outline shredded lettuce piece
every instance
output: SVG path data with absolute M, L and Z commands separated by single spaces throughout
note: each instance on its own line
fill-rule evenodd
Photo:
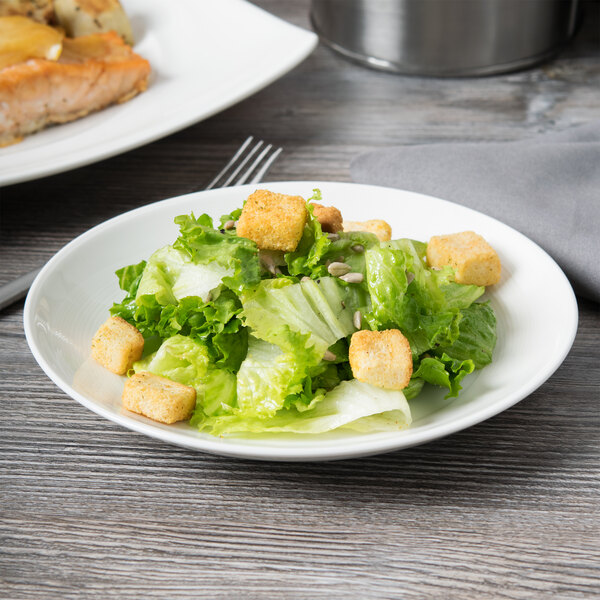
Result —
M 241 316 L 246 326 L 250 327 L 254 336 L 277 345 L 284 349 L 289 349 L 288 336 L 290 331 L 308 335 L 308 342 L 319 356 L 323 356 L 326 350 L 339 339 L 354 333 L 353 316 L 355 311 L 368 305 L 368 296 L 355 286 L 349 286 L 332 277 L 325 277 L 318 280 L 303 281 L 295 284 L 285 279 L 263 280 L 257 288 L 242 295 L 243 312 Z
M 188 254 L 171 246 L 167 246 L 155 252 L 149 259 L 138 286 L 136 297 L 136 301 L 145 296 L 154 296 L 159 305 L 176 304 L 183 298 L 196 295 L 206 302 L 210 297 L 212 291 L 220 285 L 223 279 L 233 274 L 233 268 L 227 268 L 216 262 L 208 264 L 195 264 Z
M 284 351 L 278 346 L 250 336 L 247 356 L 241 365 L 237 375 L 237 390 L 238 406 L 236 412 L 237 416 L 256 417 L 272 416 L 285 405 L 286 397 L 304 392 L 304 383 L 311 368 L 320 362 L 320 357 L 305 348 L 307 336 L 297 335 L 290 335 L 290 341 L 294 338 L 297 342 L 295 351 Z
M 364 432 L 395 431 L 407 428 L 412 421 L 409 405 L 401 391 L 384 390 L 356 380 L 343 382 L 327 394 L 310 409 L 301 412 L 293 408 L 280 411 L 270 418 L 262 418 L 228 415 L 206 419 L 200 426 L 200 431 L 207 431 L 215 435 L 239 433 L 282 433 L 317 434 L 339 429 L 344 429 Z
M 217 230 L 213 228 L 212 218 L 205 214 L 196 219 L 193 214 L 177 216 L 174 222 L 180 226 L 180 235 L 173 245 L 175 249 L 185 251 L 196 265 L 216 264 L 228 270 L 229 274 L 223 278 L 223 284 L 235 291 L 240 292 L 247 287 L 256 285 L 261 279 L 257 245 L 252 241 L 236 235 L 234 230 Z
M 197 393 L 196 408 L 194 415 L 194 420 L 199 416 L 223 414 L 231 410 L 236 401 L 236 376 L 227 370 L 217 368 L 211 363 L 206 345 L 198 341 L 185 336 L 176 335 L 165 340 L 156 352 L 133 364 L 133 369 L 135 373 L 147 371 L 195 388 Z

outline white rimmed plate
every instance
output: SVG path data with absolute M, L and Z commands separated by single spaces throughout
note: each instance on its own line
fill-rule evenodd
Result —
M 510 227 L 480 213 L 440 199 L 404 191 L 373 186 L 326 182 L 282 182 L 260 184 L 273 191 L 309 197 L 316 186 L 322 190 L 324 203 L 338 206 L 347 220 L 386 219 L 393 227 L 394 236 L 426 240 L 432 235 L 465 230 L 477 230 L 498 251 L 503 265 L 502 281 L 487 292 L 498 319 L 498 341 L 492 365 L 464 379 L 464 388 L 458 400 L 444 401 L 444 391 L 430 388 L 411 402 L 414 420 L 412 427 L 401 432 L 369 434 L 337 433 L 315 436 L 283 435 L 217 438 L 201 434 L 184 423 L 168 427 L 122 410 L 120 398 L 125 378 L 113 375 L 89 359 L 90 342 L 98 326 L 106 320 L 112 302 L 123 297 L 113 271 L 146 258 L 156 249 L 175 240 L 178 231 L 172 219 L 179 214 L 205 212 L 215 218 L 239 206 L 257 186 L 219 189 L 170 199 L 136 209 L 97 226 L 69 243 L 49 261 L 36 279 L 27 298 L 24 315 L 25 333 L 33 354 L 44 371 L 66 393 L 94 412 L 130 429 L 184 447 L 224 455 L 256 459 L 297 461 L 339 459 L 367 455 L 413 446 L 456 432 L 486 419 L 510 407 L 540 386 L 561 364 L 573 343 L 578 321 L 577 305 L 571 286 L 557 264 L 533 242 Z
M 135 51 L 150 61 L 153 70 L 148 91 L 126 103 L 111 107 L 76 121 L 47 129 L 28 137 L 21 143 L 0 149 L 0 186 L 58 173 L 104 159 L 154 141 L 213 115 L 258 91 L 286 73 L 303 60 L 316 47 L 317 35 L 279 19 L 243 0 L 124 0 L 123 4 L 130 19 L 136 40 Z

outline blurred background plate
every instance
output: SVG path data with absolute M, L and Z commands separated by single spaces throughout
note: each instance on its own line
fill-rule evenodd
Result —
M 243 0 L 122 0 L 131 23 L 136 41 L 135 51 L 150 61 L 153 70 L 148 90 L 127 103 L 111 107 L 76 121 L 47 129 L 28 137 L 21 143 L 0 149 L 0 185 L 7 185 L 62 172 L 110 157 L 166 136 L 223 110 L 265 87 L 300 63 L 316 46 L 317 36 L 313 33 L 285 22 Z

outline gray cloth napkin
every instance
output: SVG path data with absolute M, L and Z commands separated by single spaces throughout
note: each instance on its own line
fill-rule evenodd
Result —
M 444 143 L 395 147 L 374 151 L 357 157 L 351 164 L 352 178 L 357 182 L 393 187 L 427 194 L 462 204 L 491 216 L 515 228 L 536 242 L 554 258 L 564 271 L 578 294 L 600 303 L 600 121 L 556 133 L 546 134 L 526 141 L 491 143 Z

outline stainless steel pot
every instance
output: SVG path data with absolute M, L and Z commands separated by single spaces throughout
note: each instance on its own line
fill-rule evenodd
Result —
M 375 68 L 409 74 L 436 76 L 469 76 L 495 74 L 520 69 L 542 61 L 556 53 L 573 34 L 579 0 L 313 0 L 311 11 L 312 26 L 324 42 L 346 57 Z

